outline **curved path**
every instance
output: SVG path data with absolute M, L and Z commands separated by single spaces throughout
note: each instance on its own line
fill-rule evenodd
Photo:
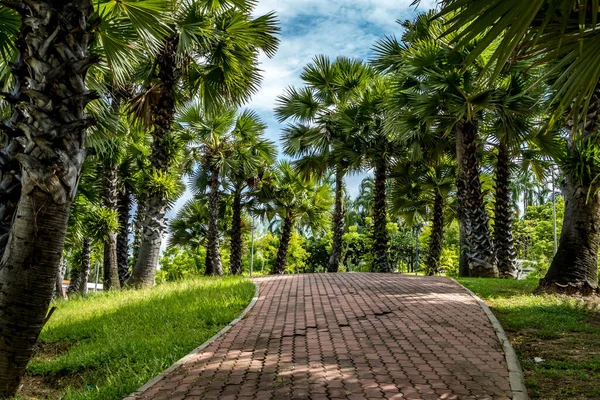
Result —
M 392 274 L 313 274 L 259 278 L 255 280 L 260 286 L 259 300 L 247 316 L 224 335 L 135 398 L 140 399 L 222 399 L 396 399 L 511 399 L 509 376 L 503 352 L 492 325 L 479 305 L 463 288 L 446 278 L 429 278 Z

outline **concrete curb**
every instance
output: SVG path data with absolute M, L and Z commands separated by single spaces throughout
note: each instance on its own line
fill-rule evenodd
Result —
M 243 319 L 254 306 L 258 300 L 259 294 L 259 286 L 255 281 L 251 281 L 255 286 L 255 291 L 254 296 L 251 301 L 238 317 L 231 322 L 201 345 L 193 350 L 185 356 L 177 361 L 168 368 L 131 394 L 125 397 L 123 400 L 136 400 L 138 396 L 139 396 L 156 384 L 172 372 L 189 361 L 195 356 L 203 351 L 207 347 L 226 333 L 235 325 Z
M 505 359 L 508 367 L 510 386 L 513 393 L 512 400 L 527 400 L 529 399 L 524 381 L 524 375 L 516 354 L 505 331 L 496 317 L 483 300 L 470 290 L 456 280 L 451 278 L 455 283 L 463 288 L 478 302 L 490 321 L 503 348 L 505 355 Z

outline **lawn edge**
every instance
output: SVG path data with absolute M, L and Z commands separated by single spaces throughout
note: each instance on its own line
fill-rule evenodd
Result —
M 508 367 L 510 388 L 513 394 L 512 400 L 528 400 L 529 398 L 525 384 L 524 374 L 515 351 L 506 333 L 498 320 L 484 301 L 472 291 L 453 278 L 449 278 L 463 288 L 477 301 L 490 321 L 501 344 L 505 355 L 505 359 Z
M 182 366 L 204 350 L 207 347 L 226 333 L 235 325 L 243 319 L 252 309 L 258 300 L 259 294 L 259 285 L 253 280 L 249 280 L 255 285 L 255 292 L 251 301 L 238 317 L 233 320 L 218 332 L 198 347 L 193 350 L 182 358 L 177 361 L 168 368 L 129 395 L 123 398 L 123 400 L 135 400 L 146 391 L 164 378 L 172 372 Z

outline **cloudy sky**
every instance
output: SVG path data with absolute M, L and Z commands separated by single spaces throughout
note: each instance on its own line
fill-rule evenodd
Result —
M 259 15 L 272 11 L 276 11 L 281 23 L 281 42 L 276 56 L 271 59 L 263 56 L 261 60 L 264 78 L 261 89 L 247 106 L 258 111 L 269 127 L 268 135 L 271 140 L 278 142 L 282 125 L 278 124 L 273 114 L 276 99 L 288 85 L 302 85 L 299 76 L 302 69 L 316 55 L 323 54 L 334 58 L 341 55 L 366 60 L 370 58 L 373 45 L 386 35 L 399 35 L 402 29 L 395 20 L 411 19 L 417 12 L 427 10 L 435 5 L 435 0 L 422 0 L 418 7 L 411 6 L 412 0 L 260 0 L 255 13 Z M 364 174 L 348 177 L 347 184 L 349 193 L 353 196 L 357 194 L 358 186 Z
M 271 59 L 263 56 L 260 61 L 264 79 L 260 90 L 246 107 L 256 110 L 268 126 L 267 137 L 278 143 L 282 126 L 274 119 L 273 110 L 277 96 L 283 93 L 286 87 L 292 85 L 302 85 L 299 77 L 301 70 L 316 55 L 324 54 L 333 58 L 341 55 L 366 60 L 370 58 L 372 48 L 376 41 L 386 35 L 401 35 L 401 28 L 395 20 L 411 19 L 418 12 L 425 11 L 433 7 L 435 0 L 421 0 L 419 7 L 411 6 L 412 0 L 260 0 L 254 14 L 261 15 L 274 10 L 280 20 L 281 32 L 281 42 L 276 56 Z M 358 174 L 347 178 L 347 189 L 352 197 L 358 193 L 358 186 L 366 174 Z M 187 192 L 172 209 L 170 217 L 191 197 Z

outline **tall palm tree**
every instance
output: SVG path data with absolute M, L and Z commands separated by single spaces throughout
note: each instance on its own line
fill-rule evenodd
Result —
M 273 171 L 269 171 L 259 195 L 261 200 L 264 204 L 264 212 L 266 217 L 271 220 L 278 220 L 281 226 L 281 233 L 278 250 L 273 267 L 273 274 L 283 274 L 285 269 L 287 255 L 290 239 L 296 226 L 308 227 L 315 233 L 322 229 L 327 223 L 330 211 L 334 201 L 329 184 L 323 182 L 315 176 L 299 174 L 288 161 L 280 161 Z
M 467 62 L 471 62 L 494 42 L 495 47 L 491 59 L 496 65 L 495 69 L 496 75 L 513 56 L 520 58 L 535 58 L 537 62 L 548 62 L 548 75 L 552 77 L 550 99 L 553 103 L 553 122 L 560 122 L 566 110 L 570 117 L 565 126 L 571 131 L 565 154 L 560 160 L 565 177 L 563 188 L 565 199 L 565 209 L 564 222 L 558 250 L 546 275 L 540 282 L 538 291 L 588 294 L 598 292 L 598 273 L 597 262 L 600 243 L 600 168 L 600 157 L 596 154 L 599 145 L 598 122 L 600 115 L 600 71 L 597 67 L 598 20 L 597 16 L 598 0 L 581 1 L 572 0 L 555 1 L 545 0 L 532 4 L 515 0 L 503 1 L 489 1 L 479 0 L 461 1 L 449 0 L 443 2 L 442 14 L 452 14 L 454 18 L 446 30 L 458 32 L 456 40 L 459 46 L 481 34 L 481 39 Z M 494 20 L 494 28 L 489 30 L 489 22 Z
M 233 153 L 232 158 L 236 161 L 232 168 L 226 171 L 226 178 L 228 182 L 229 189 L 233 196 L 231 229 L 230 233 L 231 241 L 230 270 L 233 275 L 242 273 L 243 240 L 242 236 L 243 226 L 243 210 L 251 207 L 256 197 L 256 192 L 260 187 L 266 170 L 272 166 L 276 157 L 276 149 L 274 144 L 263 137 L 266 126 L 260 119 L 257 114 L 251 111 L 244 111 L 237 119 L 233 132 Z
M 158 56 L 151 60 L 145 85 L 145 91 L 134 101 L 134 112 L 150 128 L 153 139 L 150 168 L 159 174 L 166 175 L 172 172 L 173 160 L 169 151 L 174 138 L 173 126 L 178 98 L 187 100 L 196 95 L 201 97 L 203 105 L 208 108 L 218 108 L 217 104 L 237 105 L 245 100 L 257 90 L 260 79 L 258 64 L 259 51 L 264 52 L 268 56 L 274 56 L 278 43 L 277 35 L 278 29 L 275 14 L 271 13 L 256 17 L 251 16 L 256 2 L 248 0 L 225 0 L 208 2 L 200 0 L 172 1 L 171 34 L 161 44 Z M 168 204 L 156 194 L 148 193 L 143 206 L 145 211 L 138 257 L 129 284 L 138 287 L 153 286 L 164 228 L 164 218 Z M 206 257 L 215 261 L 214 273 L 221 273 L 220 256 Z M 214 224 L 211 235 L 215 234 L 216 226 Z M 211 253 L 216 249 L 209 249 Z
M 257 184 L 260 176 L 269 164 L 274 161 L 275 148 L 272 143 L 262 138 L 266 126 L 253 111 L 245 111 L 240 113 L 234 108 L 207 111 L 201 102 L 195 101 L 184 107 L 177 117 L 177 122 L 190 138 L 190 151 L 194 154 L 200 165 L 193 179 L 198 193 L 208 192 L 209 202 L 209 224 L 207 244 L 206 273 L 223 275 L 223 271 L 219 246 L 219 206 L 224 188 L 231 185 L 233 191 L 232 252 L 232 273 L 241 273 L 241 256 L 242 203 L 245 190 Z
M 374 271 L 381 272 L 392 272 L 388 249 L 389 243 L 389 236 L 387 230 L 387 179 L 391 161 L 399 149 L 397 138 L 387 134 L 384 129 L 384 107 L 388 92 L 388 81 L 383 76 L 374 76 L 369 83 L 368 87 L 361 91 L 355 103 L 345 106 L 339 118 L 339 123 L 349 136 L 346 147 L 353 146 L 352 151 L 344 148 L 344 152 L 352 157 L 358 155 L 359 159 L 355 162 L 361 164 L 365 168 L 374 170 L 373 227 L 372 231 L 373 241 L 373 252 L 375 260 L 373 267 Z
M 7 101 L 10 105 L 11 117 L 2 123 L 6 139 L 3 146 L 8 161 L 1 166 L 3 177 L 14 176 L 13 192 L 5 199 L 14 209 L 0 268 L 0 283 L 3 289 L 0 295 L 0 308 L 4 311 L 0 317 L 0 397 L 10 397 L 16 392 L 44 323 L 61 260 L 70 207 L 75 195 L 85 155 L 85 132 L 95 121 L 86 115 L 86 106 L 98 96 L 87 87 L 88 71 L 102 60 L 91 47 L 101 50 L 113 68 L 127 66 L 125 53 L 144 46 L 133 46 L 125 42 L 135 40 L 128 30 L 135 27 L 142 37 L 149 38 L 162 26 L 159 2 L 142 1 L 132 4 L 122 4 L 119 13 L 105 13 L 102 19 L 94 12 L 94 5 L 101 9 L 102 1 L 47 1 L 20 1 L 6 2 L 1 5 L 3 56 L 11 60 L 12 80 Z
M 392 180 L 391 199 L 391 210 L 393 214 L 404 217 L 409 225 L 422 222 L 427 218 L 431 218 L 431 234 L 426 262 L 427 274 L 432 276 L 440 272 L 440 259 L 443 245 L 445 222 L 445 212 L 449 197 L 454 189 L 455 175 L 454 159 L 445 158 L 432 165 L 422 161 L 416 162 L 405 161 L 396 163 L 390 175 Z
M 481 139 L 479 134 L 480 124 L 484 112 L 492 107 L 496 98 L 493 81 L 476 79 L 482 72 L 484 66 L 477 64 L 468 69 L 463 69 L 462 61 L 468 57 L 470 51 L 453 48 L 450 37 L 439 38 L 443 30 L 443 20 L 431 21 L 431 15 L 421 14 L 412 22 L 407 21 L 403 23 L 405 30 L 402 44 L 396 38 L 390 37 L 379 42 L 376 48 L 377 57 L 374 63 L 378 69 L 392 73 L 393 83 L 389 111 L 390 118 L 402 119 L 408 109 L 411 120 L 417 117 L 417 124 L 425 124 L 453 136 L 456 145 L 458 213 L 461 229 L 461 251 L 465 256 L 461 268 L 461 273 L 473 276 L 492 277 L 498 276 L 485 201 L 480 176 L 480 161 Z
M 373 72 L 360 61 L 338 56 L 333 62 L 326 56 L 317 56 L 303 70 L 301 77 L 305 86 L 301 88 L 288 87 L 284 95 L 278 97 L 275 112 L 280 122 L 288 120 L 294 121 L 284 130 L 282 138 L 285 153 L 293 157 L 301 157 L 296 164 L 300 170 L 322 176 L 329 170 L 335 170 L 335 209 L 332 222 L 333 240 L 328 266 L 328 272 L 337 272 L 341 261 L 342 241 L 344 230 L 344 177 L 350 171 L 359 167 L 353 164 L 358 157 L 349 154 L 351 147 L 347 146 L 349 137 L 334 120 L 342 107 L 352 102 L 359 91 L 368 85 Z

